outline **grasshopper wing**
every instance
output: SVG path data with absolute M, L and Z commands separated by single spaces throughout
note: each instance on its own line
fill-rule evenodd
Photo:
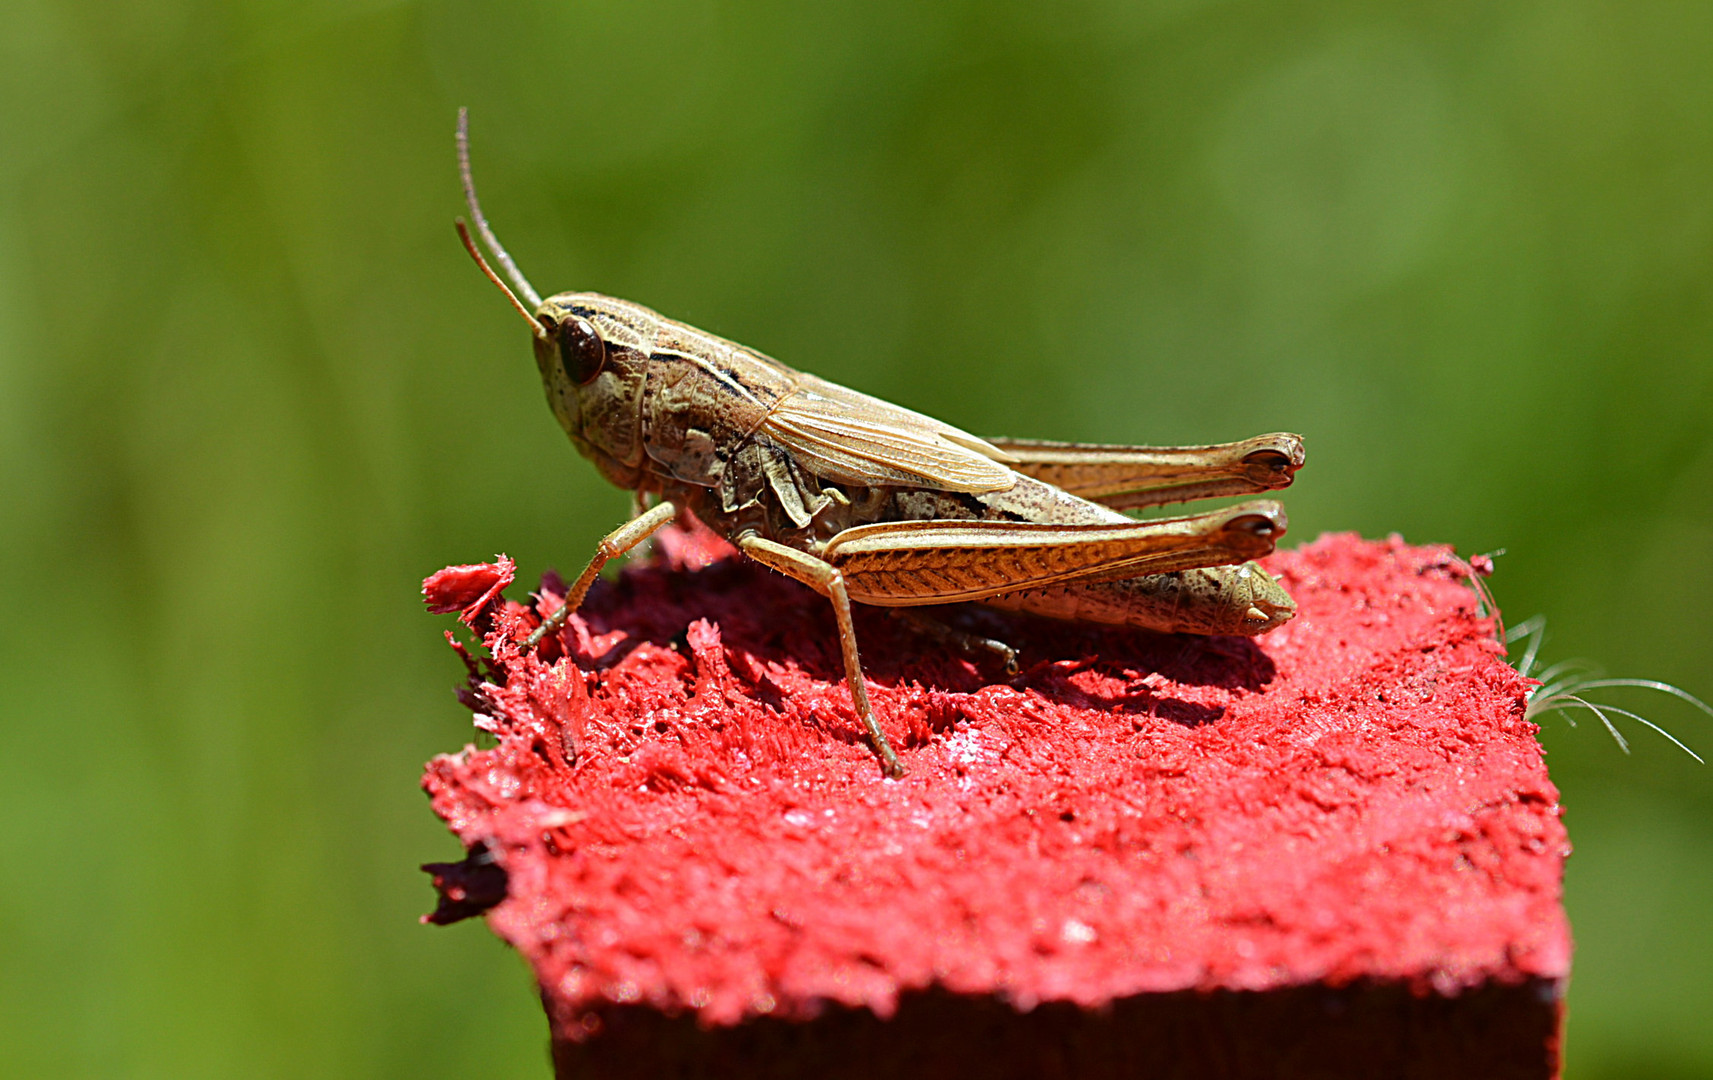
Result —
M 1017 482 L 1007 463 L 1010 456 L 980 438 L 938 420 L 808 375 L 800 375 L 799 388 L 773 405 L 760 429 L 794 453 L 809 471 L 836 482 L 864 486 L 909 485 L 954 492 L 979 493 L 1006 490 Z
M 1282 506 L 1270 500 L 1257 500 L 1210 513 L 1178 518 L 1124 523 L 1070 525 L 1029 522 L 953 520 L 893 522 L 861 526 L 839 533 L 820 555 L 842 573 L 851 600 L 883 606 L 907 606 L 971 601 L 1063 583 L 1097 581 L 1244 562 L 1270 553 L 1287 524 Z

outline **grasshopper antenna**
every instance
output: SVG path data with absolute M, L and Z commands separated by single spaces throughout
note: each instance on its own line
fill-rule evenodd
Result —
M 456 140 L 461 181 L 467 205 L 478 232 L 497 262 L 520 294 L 534 308 L 540 308 L 541 298 L 520 271 L 491 229 L 479 205 L 470 164 L 467 108 L 461 107 L 458 114 Z M 516 297 L 485 264 L 472 246 L 472 252 L 491 278 L 511 295 L 514 303 L 523 308 Z M 534 324 L 534 319 L 528 309 L 524 310 Z
M 484 274 L 505 294 L 513 305 L 523 316 L 530 325 L 534 334 L 538 337 L 546 337 L 546 330 L 530 311 L 488 264 L 469 232 L 467 225 L 462 218 L 456 218 L 455 227 L 465 247 Z

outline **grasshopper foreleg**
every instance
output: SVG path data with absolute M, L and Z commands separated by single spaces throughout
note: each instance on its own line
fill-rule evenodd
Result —
M 891 778 L 901 777 L 904 771 L 901 763 L 872 713 L 861 668 L 850 604 L 842 572 L 819 558 L 751 534 L 739 538 L 738 545 L 745 555 L 809 586 L 830 600 L 834 608 L 848 684 L 856 711 L 882 761 L 885 774 Z
M 655 537 L 650 535 L 637 543 L 627 554 L 632 564 L 651 559 L 654 553 Z M 644 492 L 632 492 L 632 519 L 641 518 L 650 508 L 648 497 Z
M 674 519 L 678 510 L 672 502 L 663 502 L 614 530 L 603 538 L 590 562 L 572 585 L 561 606 L 547 616 L 525 641 L 524 652 L 532 650 L 547 636 L 557 633 L 580 605 L 605 564 L 631 550 Z

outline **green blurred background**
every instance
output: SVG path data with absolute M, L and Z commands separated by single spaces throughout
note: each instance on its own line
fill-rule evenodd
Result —
M 1550 659 L 1582 655 L 1712 695 L 1707 624 L 1713 613 L 1713 5 L 1671 3 L 880 3 L 88 3 L 11 0 L 0 23 L 0 519 L 5 888 L 0 889 L 0 1070 L 20 1076 L 546 1075 L 545 1028 L 524 967 L 480 926 L 418 927 L 433 898 L 415 863 L 457 854 L 416 788 L 421 762 L 471 735 L 450 691 L 461 671 L 416 596 L 423 574 L 508 551 L 527 574 L 579 562 L 628 505 L 576 457 L 546 410 L 518 320 L 455 241 L 454 108 L 471 106 L 478 173 L 494 225 L 542 292 L 589 287 L 636 299 L 825 375 L 982 432 L 1113 441 L 1202 442 L 1285 428 L 1306 434 L 1311 463 L 1288 498 L 1295 542 L 1335 529 L 1508 551 L 1492 584 L 1512 618 L 1547 615 Z M 1641 731 L 1627 758 L 1592 723 L 1543 732 L 1576 845 L 1566 888 L 1578 942 L 1568 1046 L 1571 1077 L 1713 1075 L 1713 808 L 1708 771 Z M 1670 700 L 1615 697 L 1713 753 L 1713 724 Z

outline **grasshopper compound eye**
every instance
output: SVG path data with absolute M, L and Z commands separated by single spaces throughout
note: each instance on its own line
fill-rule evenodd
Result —
M 567 315 L 558 325 L 555 333 L 561 362 L 567 375 L 574 384 L 581 386 L 591 382 L 601 371 L 606 358 L 606 349 L 603 341 L 589 322 L 574 315 Z

